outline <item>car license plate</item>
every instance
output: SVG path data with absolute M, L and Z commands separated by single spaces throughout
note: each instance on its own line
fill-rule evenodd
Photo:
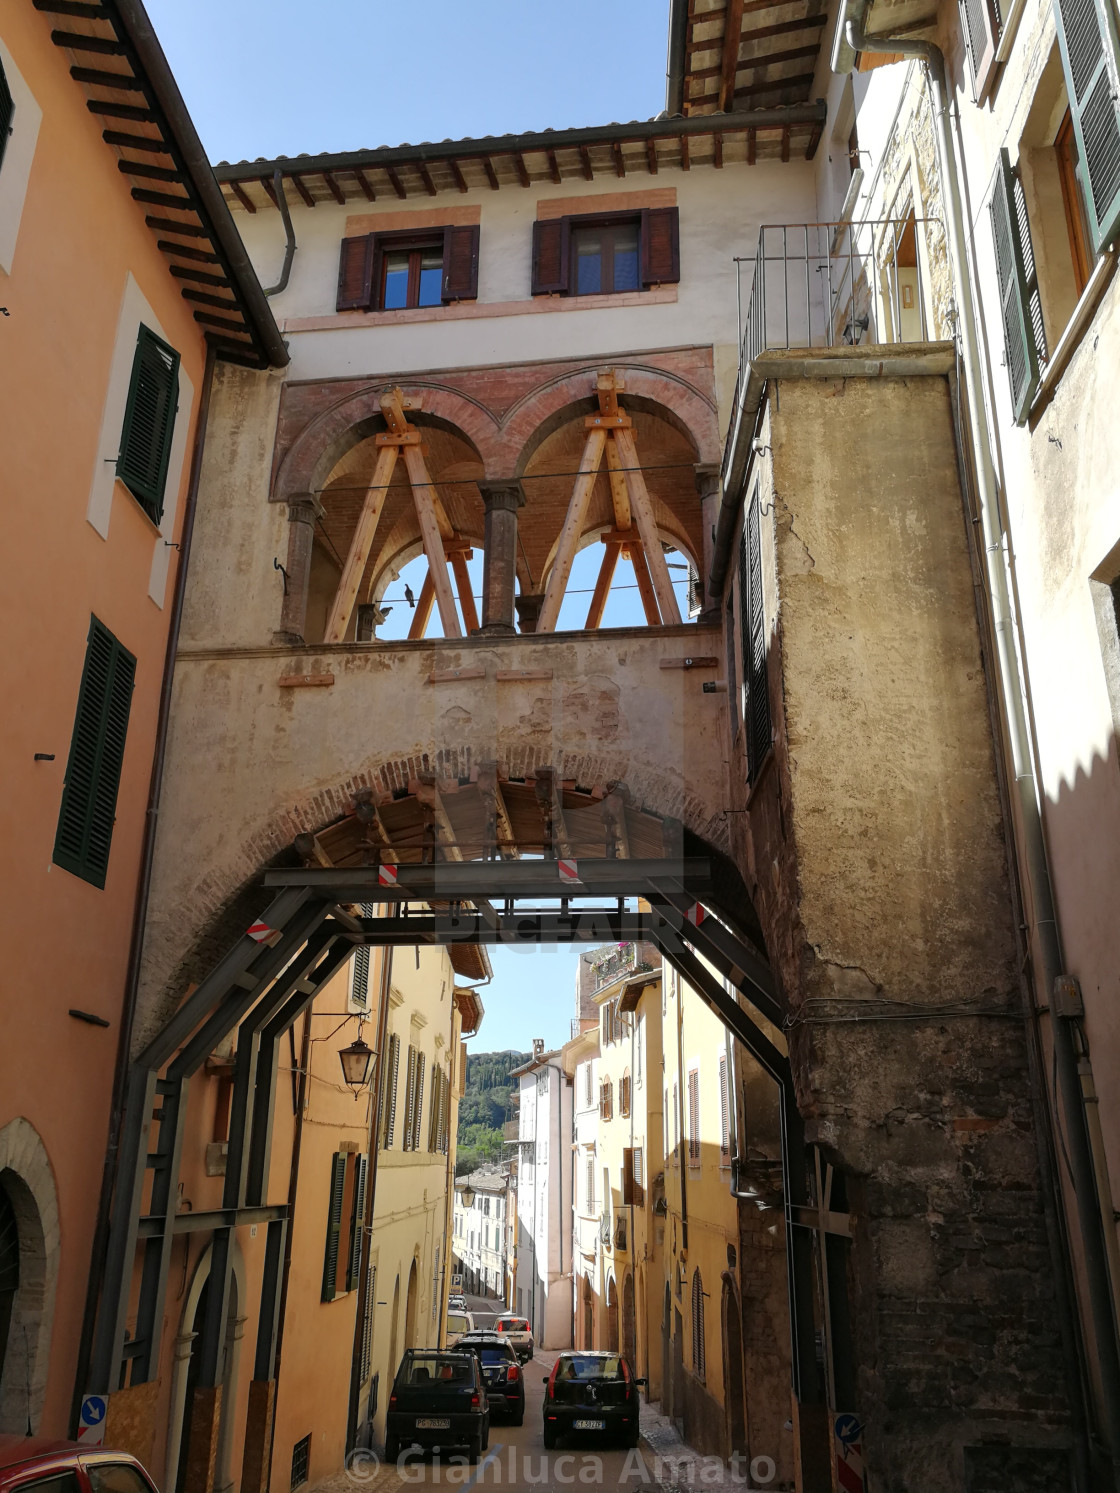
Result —
M 450 1429 L 450 1418 L 418 1418 L 415 1423 L 417 1429 L 422 1429 L 426 1430 L 435 1429 Z
M 603 1430 L 607 1427 L 605 1420 L 599 1419 L 577 1419 L 573 1421 L 573 1430 Z

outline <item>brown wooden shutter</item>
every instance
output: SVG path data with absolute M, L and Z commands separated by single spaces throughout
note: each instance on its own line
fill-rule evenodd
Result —
M 960 0 L 961 18 L 974 81 L 974 95 L 977 102 L 984 102 L 995 68 L 995 55 L 1001 28 L 999 9 L 996 0 Z
M 623 1148 L 622 1181 L 623 1185 L 623 1203 L 630 1206 L 635 1202 L 634 1189 L 634 1153 L 632 1148 Z
M 447 227 L 444 232 L 442 299 L 446 302 L 458 300 L 472 300 L 477 298 L 479 239 L 479 225 Z
M 343 239 L 341 248 L 336 310 L 368 309 L 371 303 L 372 293 L 375 235 L 369 234 L 358 237 Z
M 533 227 L 532 268 L 532 295 L 556 293 L 567 294 L 569 287 L 569 262 L 570 218 L 561 218 L 535 221 Z
M 679 215 L 677 207 L 643 210 L 641 217 L 641 254 L 643 287 L 658 284 L 678 283 L 680 278 L 679 241 Z

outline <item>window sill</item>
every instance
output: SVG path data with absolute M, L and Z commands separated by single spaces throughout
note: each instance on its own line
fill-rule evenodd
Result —
M 1117 260 L 1117 251 L 1107 251 L 1099 257 L 1088 282 L 1059 340 L 1049 361 L 1029 410 L 1027 422 L 1032 430 L 1050 402 L 1069 362 L 1089 327 L 1115 271 Z
M 319 316 L 286 318 L 280 324 L 281 333 L 307 332 L 492 318 L 558 312 L 597 311 L 623 307 L 675 304 L 678 299 L 676 284 L 646 291 L 583 296 L 542 295 L 523 300 L 488 303 L 462 301 L 436 307 L 398 310 L 385 312 L 345 312 Z

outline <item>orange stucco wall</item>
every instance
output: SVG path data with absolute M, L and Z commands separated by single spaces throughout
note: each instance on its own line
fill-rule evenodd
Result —
M 176 540 L 183 516 L 193 428 L 204 371 L 203 340 L 109 148 L 69 69 L 70 58 L 50 42 L 52 19 L 23 0 L 0 0 L 0 36 L 43 111 L 10 275 L 0 275 L 0 426 L 3 583 L 0 589 L 4 724 L 0 736 L 0 837 L 9 871 L 0 916 L 4 942 L 4 1034 L 0 1054 L 0 1130 L 17 1115 L 34 1125 L 49 1156 L 60 1213 L 60 1253 L 45 1405 L 37 1429 L 52 1436 L 67 1432 L 107 1127 L 161 679 L 177 559 L 173 556 L 162 610 L 147 594 L 156 530 L 121 484 L 115 487 L 108 540 L 98 534 L 85 517 L 95 465 L 117 324 L 129 271 L 175 347 L 194 392 L 193 408 L 180 396 L 179 420 L 191 423 L 176 510 Z M 50 863 L 91 611 L 137 656 L 138 665 L 107 884 L 101 891 Z M 82 1023 L 66 1014 L 73 1006 L 108 1018 L 108 1030 Z M 34 762 L 35 752 L 54 753 L 54 761 Z

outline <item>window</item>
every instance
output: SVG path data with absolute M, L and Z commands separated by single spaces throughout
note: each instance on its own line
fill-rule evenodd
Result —
M 293 1448 L 291 1470 L 291 1479 L 290 1486 L 293 1491 L 307 1482 L 309 1477 L 309 1465 L 311 1438 L 309 1434 L 296 1443 Z
M 674 207 L 614 213 L 579 215 L 537 220 L 533 228 L 532 294 L 592 295 L 647 290 L 656 285 L 680 282 L 678 209 Z
M 350 965 L 350 984 L 348 1004 L 352 1011 L 369 1011 L 369 980 L 370 950 L 369 945 L 361 945 L 356 949 Z M 372 904 L 361 904 L 362 917 L 373 917 Z
M 100 889 L 105 886 L 137 661 L 98 620 L 92 616 L 53 852 L 54 862 Z
M 1055 137 L 1055 149 L 1076 288 L 1078 296 L 1086 288 L 1091 272 L 1091 230 L 1083 191 L 1081 185 L 1081 164 L 1071 113 L 1067 111 Z
M 610 1120 L 613 1115 L 613 1084 L 608 1078 L 600 1086 L 599 1114 L 601 1119 Z
M 347 1168 L 347 1157 L 345 1153 L 336 1153 L 331 1159 L 331 1168 L 327 1228 L 321 1301 L 332 1301 L 336 1294 L 341 1228 Z
M 700 1124 L 700 1077 L 697 1069 L 691 1069 L 688 1074 L 688 1160 L 690 1166 L 699 1166 L 701 1157 Z
M 85 1465 L 93 1493 L 152 1493 L 151 1485 L 136 1468 L 126 1463 L 104 1463 L 90 1462 Z
M 397 1034 L 390 1034 L 384 1079 L 384 1086 L 382 1106 L 382 1143 L 385 1148 L 391 1147 L 394 1139 L 399 1061 L 400 1042 Z
M 161 520 L 177 405 L 179 354 L 146 327 L 141 324 L 135 353 L 116 468 L 117 475 L 156 524 Z
M 585 1188 L 585 1212 L 590 1215 L 595 1214 L 595 1159 L 592 1155 L 587 1158 L 586 1165 Z
M 629 1070 L 626 1070 L 619 1082 L 619 1108 L 621 1117 L 629 1117 L 631 1106 L 631 1080 Z
M 642 1152 L 640 1148 L 624 1148 L 623 1153 L 622 1181 L 623 1187 L 623 1203 L 640 1206 L 644 1204 L 644 1191 L 642 1183 Z
M 747 781 L 753 783 L 771 746 L 771 727 L 767 671 L 765 618 L 762 588 L 761 532 L 759 492 L 756 484 L 748 503 L 740 545 L 739 567 L 740 642 L 742 661 L 742 716 L 746 731 Z
M 1000 0 L 961 0 L 962 25 L 973 78 L 974 96 L 977 102 L 984 101 L 993 80 L 996 64 L 996 52 L 1002 29 Z
M 406 1115 L 403 1145 L 404 1150 L 420 1150 L 421 1120 L 423 1100 L 425 1056 L 411 1044 L 408 1049 L 407 1066 L 406 1099 Z
M 675 1153 L 679 1145 L 679 1106 L 678 1083 L 674 1080 L 672 1098 L 672 1125 L 673 1149 Z
M 2 65 L 0 65 L 0 166 L 2 166 L 4 155 L 12 129 L 15 109 L 12 94 L 5 74 Z
M 706 1374 L 706 1356 L 704 1302 L 704 1293 L 699 1269 L 695 1268 L 692 1275 L 691 1296 L 692 1338 L 692 1368 L 697 1377 L 703 1380 Z
M 594 1102 L 593 1073 L 593 1066 L 589 1061 L 584 1067 L 585 1089 L 585 1107 L 590 1108 Z
M 359 1366 L 359 1382 L 364 1383 L 369 1379 L 372 1365 L 372 1337 L 374 1313 L 376 1302 L 376 1265 L 370 1260 L 367 1273 Z M 376 1379 L 371 1394 L 371 1406 L 376 1404 Z
M 1115 20 L 1106 0 L 1057 0 L 1054 6 L 1079 168 L 1078 177 L 1084 192 L 1092 252 L 1096 254 L 1111 241 L 1120 225 L 1120 98 L 1112 83 L 1120 63 Z
M 636 1032 L 634 1045 L 636 1065 L 636 1078 L 640 1086 L 642 1076 L 642 1053 L 644 1026 L 643 1021 L 640 1016 L 636 1020 Z
M 1041 368 L 1047 356 L 1037 276 L 1021 178 L 1011 166 L 1007 149 L 1000 150 L 999 168 L 990 205 L 990 209 L 1008 373 L 1015 421 L 1023 422 L 1038 385 Z
M 437 306 L 454 301 L 477 299 L 479 227 L 475 224 L 415 232 L 372 233 L 342 240 L 336 310 L 384 311 Z
M 727 1062 L 726 1055 L 720 1054 L 719 1062 L 720 1112 L 721 1116 L 720 1145 L 721 1158 L 725 1160 L 730 1154 L 730 1119 Z

